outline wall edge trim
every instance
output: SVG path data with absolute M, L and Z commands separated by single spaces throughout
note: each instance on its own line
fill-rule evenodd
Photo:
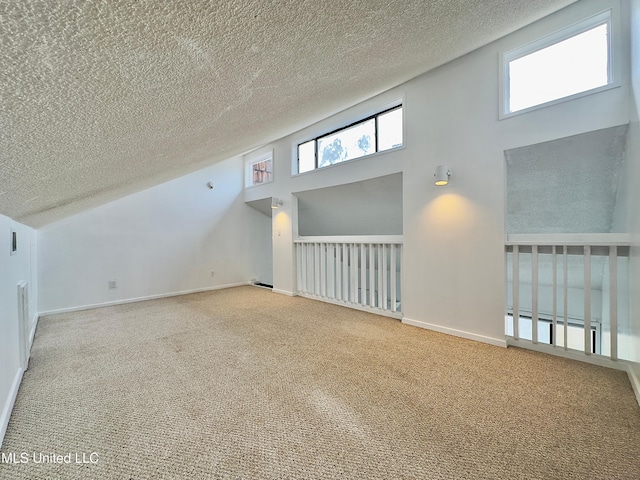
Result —
M 24 372 L 22 368 L 18 368 L 14 378 L 14 380 L 4 405 L 0 419 L 0 448 L 1 448 L 15 402 Z
M 299 293 L 299 296 L 309 299 L 331 304 L 364 312 L 396 319 L 402 319 L 402 312 L 394 312 L 380 309 L 373 307 L 365 306 L 358 304 L 329 298 L 305 293 Z
M 37 313 L 32 319 L 32 326 L 30 334 L 29 353 L 29 358 L 30 356 L 30 352 L 33 345 L 33 343 L 38 323 L 40 317 Z
M 132 298 L 100 303 L 83 305 L 53 310 L 39 312 L 40 317 L 44 316 L 92 309 L 110 306 L 113 306 L 144 301 L 158 299 L 204 292 L 249 285 L 252 283 L 248 282 L 238 282 L 240 283 L 235 283 L 180 291 Z
M 402 323 L 413 326 L 446 334 L 462 338 L 496 346 L 499 347 L 506 348 L 507 344 L 506 340 L 494 338 L 459 330 L 426 322 L 403 317 L 402 319 Z
M 613 360 L 609 358 L 597 355 L 586 355 L 582 352 L 574 350 L 566 350 L 560 346 L 553 346 L 539 343 L 535 344 L 527 340 L 516 340 L 508 337 L 507 342 L 508 346 L 516 347 L 539 352 L 563 358 L 577 361 L 607 368 L 629 372 L 630 366 L 630 362 L 623 360 Z
M 293 292 L 284 290 L 273 288 L 271 292 L 293 297 L 296 296 L 298 296 Z
M 639 406 L 640 406 L 640 377 L 636 373 L 636 372 L 631 364 L 627 364 L 627 374 Z

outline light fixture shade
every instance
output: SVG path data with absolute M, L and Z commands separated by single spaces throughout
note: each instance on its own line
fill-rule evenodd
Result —
M 451 173 L 450 169 L 445 165 L 438 165 L 434 174 L 435 182 L 434 182 L 436 186 L 443 186 L 448 184 Z
M 282 200 L 277 198 L 278 197 L 272 197 L 271 202 L 271 208 L 273 209 L 277 209 L 278 207 L 283 205 L 283 201 Z

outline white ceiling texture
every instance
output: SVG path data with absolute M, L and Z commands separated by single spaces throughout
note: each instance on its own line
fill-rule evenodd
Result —
M 35 228 L 250 150 L 295 131 L 471 51 L 567 5 L 575 0 L 281 0 L 239 0 L 227 2 L 196 0 L 0 0 L 0 212 Z

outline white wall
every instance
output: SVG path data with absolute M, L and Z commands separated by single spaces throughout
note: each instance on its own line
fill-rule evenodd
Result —
M 37 279 L 35 275 L 36 261 L 35 255 L 36 235 L 35 231 L 31 228 L 13 221 L 7 217 L 0 215 L 0 445 L 1 445 L 22 374 L 19 358 L 19 332 L 17 284 L 23 281 L 28 281 L 30 288 L 30 302 L 29 309 L 32 320 L 32 327 L 34 327 L 38 308 L 37 301 Z M 12 228 L 17 232 L 18 248 L 16 255 L 10 255 L 10 237 Z
M 242 283 L 268 276 L 271 269 L 270 255 L 261 255 L 261 250 L 269 247 L 270 219 L 256 210 L 244 204 L 242 196 L 243 184 L 242 158 L 237 157 L 210 167 L 47 226 L 38 232 L 38 243 L 40 290 L 40 312 L 47 312 Z M 117 282 L 117 289 L 108 289 L 109 279 Z M 210 181 L 216 186 L 212 191 L 206 184 Z
M 517 47 L 615 5 L 616 1 L 584 0 L 498 41 L 333 117 L 265 147 L 274 151 L 275 183 L 245 193 L 247 199 L 273 194 L 286 200 L 294 192 L 348 183 L 398 172 L 403 172 L 403 216 L 404 234 L 403 311 L 406 320 L 426 327 L 504 345 L 504 310 L 505 298 L 504 241 L 505 181 L 504 150 L 623 124 L 629 121 L 629 75 L 627 62 L 618 62 L 620 87 L 498 121 L 499 52 Z M 294 177 L 289 174 L 295 158 L 295 145 L 383 109 L 399 99 L 404 101 L 406 147 Z M 274 239 L 274 288 L 293 293 L 295 282 L 292 265 L 293 202 L 286 202 L 280 212 L 280 227 L 291 230 Z M 431 180 L 437 164 L 448 164 L 454 173 L 447 188 L 436 188 Z M 616 23 L 615 50 L 624 60 L 628 49 L 620 40 L 629 30 Z
M 633 342 L 636 355 L 632 378 L 635 382 L 636 394 L 640 399 L 640 192 L 638 188 L 640 184 L 640 124 L 638 119 L 640 115 L 640 0 L 630 0 L 631 10 L 630 16 L 632 28 L 631 41 L 631 77 L 633 90 L 631 97 L 632 120 L 627 137 L 627 176 L 629 199 L 628 203 L 629 207 L 628 217 L 629 227 L 633 240 L 630 258 L 630 313 L 632 324 Z
M 298 200 L 298 228 L 300 236 L 378 235 L 402 235 L 403 230 L 402 199 L 402 174 L 397 174 L 349 184 L 295 193 Z

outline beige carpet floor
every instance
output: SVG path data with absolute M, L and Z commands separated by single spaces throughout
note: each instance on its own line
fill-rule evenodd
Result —
M 25 373 L 1 452 L 27 453 L 28 463 L 0 464 L 0 478 L 183 479 L 217 478 L 234 479 L 640 479 L 640 411 L 625 373 L 515 348 L 504 349 L 407 326 L 391 319 L 302 298 L 288 298 L 254 286 L 230 289 L 46 317 L 39 321 L 29 370 Z M 71 463 L 35 463 L 40 454 L 71 455 Z

